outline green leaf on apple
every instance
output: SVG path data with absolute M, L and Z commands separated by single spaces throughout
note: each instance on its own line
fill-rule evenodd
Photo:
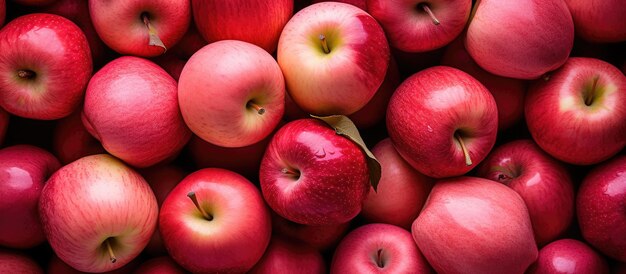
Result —
M 316 116 L 311 114 L 310 116 L 324 122 L 334 129 L 336 133 L 349 139 L 358 145 L 366 155 L 367 162 L 369 173 L 370 183 L 376 192 L 381 175 L 381 165 L 374 155 L 367 147 L 360 135 L 358 128 L 354 124 L 347 116 L 342 115 Z

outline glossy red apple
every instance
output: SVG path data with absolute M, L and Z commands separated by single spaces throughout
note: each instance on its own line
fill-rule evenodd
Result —
M 0 213 L 0 246 L 24 249 L 34 247 L 46 241 L 43 230 L 39 220 L 38 203 L 44 184 L 50 175 L 60 168 L 60 162 L 50 153 L 40 148 L 29 145 L 16 145 L 0 150 Z
M 549 76 L 549 80 L 539 80 L 528 91 L 525 104 L 525 115 L 528 129 L 536 143 L 547 153 L 564 162 L 580 165 L 588 165 L 601 162 L 611 157 L 620 151 L 626 144 L 626 91 L 626 76 L 614 66 L 608 63 L 597 59 L 578 57 L 572 57 L 560 68 Z
M 52 120 L 67 116 L 77 108 L 83 98 L 86 87 L 92 72 L 92 61 L 89 46 L 84 34 L 74 23 L 58 15 L 36 13 L 22 16 L 15 19 L 0 29 L 0 106 L 12 114 L 31 119 Z
M 439 273 L 522 273 L 536 260 L 538 252 L 534 239 L 530 218 L 523 200 L 516 192 L 501 184 L 490 180 L 472 177 L 458 177 L 438 181 L 433 188 L 424 208 L 412 226 L 412 234 L 419 248 L 432 267 Z
M 601 43 L 626 41 L 626 20 L 624 20 L 624 14 L 626 14 L 626 6 L 621 0 L 590 1 L 578 0 L 565 0 L 573 19 L 576 33 L 579 37 L 591 42 Z
M 365 11 L 367 11 L 367 0 L 333 0 L 335 1 L 327 0 L 315 0 L 311 1 L 312 4 L 322 2 L 340 2 L 353 5 Z
M 83 272 L 75 269 L 70 266 L 64 262 L 54 254 L 53 254 L 51 259 L 48 262 L 46 270 L 46 274 L 85 274 L 89 272 Z M 133 272 L 138 266 L 138 259 L 135 259 L 124 266 L 120 268 L 111 271 L 103 272 L 101 273 L 105 274 L 126 274 L 135 273 Z
M 334 225 L 316 226 L 307 225 L 296 223 L 286 219 L 275 213 L 272 213 L 272 225 L 273 233 L 282 237 L 303 245 L 308 245 L 321 251 L 331 250 L 341 239 L 351 227 L 351 223 L 349 222 Z
M 101 143 L 88 132 L 81 119 L 81 111 L 77 111 L 67 117 L 58 120 L 53 133 L 53 149 L 54 153 L 62 164 L 67 164 L 86 156 L 91 155 L 104 153 L 106 152 Z
M 144 249 L 156 227 L 158 215 L 158 208 L 156 199 L 145 180 L 136 172 L 114 157 L 104 154 L 85 157 L 63 167 L 53 174 L 44 187 L 39 204 L 39 211 L 45 235 L 52 248 L 59 258 L 75 269 L 86 272 L 103 272 L 121 268 L 135 258 Z
M 38 274 L 42 274 L 44 273 L 42 269 L 35 260 L 23 254 L 13 251 L 4 249 L 0 249 L 0 273 L 17 273 Z
M 159 229 L 166 248 L 173 259 L 185 269 L 192 272 L 213 273 L 219 272 L 228 273 L 242 273 L 248 271 L 259 261 L 268 245 L 271 235 L 271 225 L 270 214 L 258 189 L 249 181 L 242 176 L 227 170 L 215 168 L 207 168 L 195 172 L 189 175 L 172 190 L 162 205 L 159 220 Z
M 10 114 L 0 107 L 0 147 L 3 143 L 8 129 L 10 118 Z
M 495 143 L 497 131 L 497 108 L 493 97 L 481 83 L 463 71 L 445 66 L 436 66 L 419 72 L 406 79 L 396 90 L 389 103 L 386 120 L 388 133 L 399 154 L 414 168 L 424 175 L 435 178 L 451 177 L 467 173 L 485 158 Z
M 133 273 L 136 274 L 183 274 L 188 273 L 178 265 L 170 257 L 164 256 L 156 257 L 146 261 L 139 266 Z
M 323 257 L 318 250 L 306 245 L 302 245 L 274 236 L 271 240 L 263 256 L 259 261 L 248 273 L 251 274 L 263 274 L 286 273 L 300 273 L 321 274 L 326 273 L 326 264 Z
M 549 244 L 539 250 L 538 260 L 524 273 L 531 274 L 543 273 L 547 274 L 568 273 L 584 273 L 609 274 L 609 267 L 605 258 L 583 242 L 573 239 L 560 239 Z
M 578 191 L 576 203 L 576 208 L 579 226 L 585 240 L 594 247 L 604 254 L 621 262 L 626 262 L 626 218 L 624 211 L 626 207 L 626 156 L 620 155 L 597 166 L 588 173 L 584 179 Z

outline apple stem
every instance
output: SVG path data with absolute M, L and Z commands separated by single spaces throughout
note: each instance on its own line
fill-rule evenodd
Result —
M 435 26 L 440 24 L 440 21 L 436 18 L 434 14 L 427 4 L 421 3 L 420 5 L 419 3 L 420 8 L 424 10 L 431 18 Z
M 199 205 L 195 192 L 191 191 L 193 192 L 189 192 L 187 195 L 192 201 L 196 207 L 201 213 L 204 218 L 210 221 L 214 218 L 210 215 Z
M 30 79 L 34 78 L 36 74 L 33 71 L 29 70 L 19 70 L 17 73 L 18 77 L 23 78 Z
M 454 136 L 456 138 L 460 145 L 462 150 L 465 157 L 465 161 L 467 166 L 471 166 L 472 165 L 472 161 L 470 157 L 470 155 L 465 145 L 462 137 L 457 133 L 455 133 Z
M 382 258 L 382 254 L 383 250 L 382 249 L 378 249 L 377 252 L 377 258 L 376 262 L 378 267 L 380 268 L 384 268 L 385 267 L 384 262 Z
M 110 241 L 110 239 L 106 239 L 105 242 L 110 259 L 111 263 L 115 263 L 117 260 L 112 248 Z
M 256 110 L 259 115 L 263 115 L 265 113 L 265 109 L 262 107 L 251 101 L 250 100 L 247 104 L 247 106 Z
M 319 38 L 321 42 L 322 48 L 325 54 L 326 52 L 326 54 L 330 53 L 330 48 L 329 50 L 325 35 L 321 34 L 320 33 Z
M 167 50 L 166 46 L 164 44 L 160 38 L 157 33 L 157 31 L 151 23 L 149 17 L 147 13 L 144 13 L 141 15 L 142 19 L 143 23 L 144 23 L 148 30 L 149 38 L 149 43 L 147 43 L 151 46 L 157 46 L 163 48 L 163 52 L 164 54 Z
M 299 177 L 300 175 L 300 173 L 296 170 L 289 168 L 284 168 L 280 171 L 284 174 L 289 175 L 296 177 Z
M 591 89 L 586 95 L 585 98 L 585 103 L 588 107 L 589 106 L 593 103 L 594 97 L 594 96 L 599 78 L 597 75 L 596 77 L 594 77 Z

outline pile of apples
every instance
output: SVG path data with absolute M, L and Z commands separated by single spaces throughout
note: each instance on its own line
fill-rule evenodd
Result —
M 626 273 L 626 6 L 623 0 L 395 0 L 344 0 L 339 2 L 273 0 L 0 0 L 0 273 L 618 273 Z

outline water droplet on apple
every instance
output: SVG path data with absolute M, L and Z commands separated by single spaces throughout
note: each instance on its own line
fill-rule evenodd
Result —
M 427 128 L 428 132 L 432 133 L 433 131 L 434 130 L 430 127 L 432 126 L 427 126 Z
M 326 156 L 326 153 L 324 148 L 322 148 L 316 152 L 315 155 L 318 158 L 322 158 Z

